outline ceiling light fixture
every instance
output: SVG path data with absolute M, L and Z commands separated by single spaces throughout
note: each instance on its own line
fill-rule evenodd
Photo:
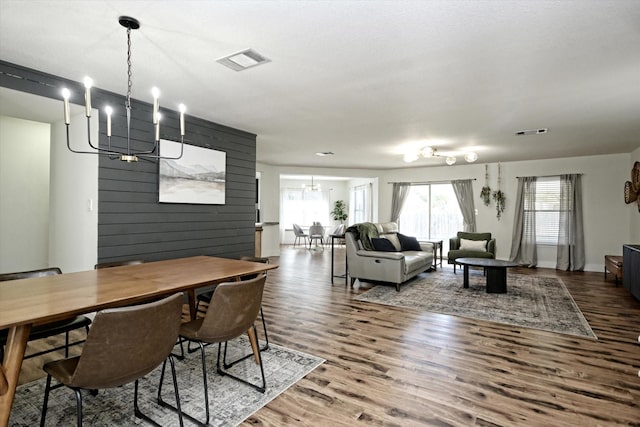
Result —
M 303 187 L 303 191 L 317 192 L 322 190 L 320 184 L 314 184 L 314 179 L 312 175 L 311 180 L 311 184 L 304 184 Z
M 184 115 L 186 108 L 183 103 L 179 105 L 180 132 L 181 146 L 179 157 L 163 157 L 159 155 L 160 126 L 159 101 L 159 91 L 155 86 L 152 90 L 153 104 L 152 122 L 155 128 L 155 135 L 152 149 L 145 151 L 135 151 L 131 145 L 131 91 L 132 85 L 131 46 L 131 30 L 140 29 L 140 22 L 133 17 L 122 16 L 118 18 L 120 25 L 127 29 L 127 91 L 125 104 L 127 123 L 127 142 L 126 151 L 111 146 L 111 117 L 114 110 L 109 106 L 105 106 L 106 122 L 106 133 L 108 141 L 107 148 L 92 144 L 89 133 L 87 136 L 88 144 L 94 151 L 82 151 L 71 148 L 69 137 L 70 114 L 69 105 L 70 92 L 66 87 L 62 91 L 64 103 L 64 118 L 66 129 L 67 146 L 70 151 L 76 153 L 106 155 L 113 159 L 118 158 L 122 161 L 135 162 L 140 158 L 149 160 L 164 159 L 178 159 L 182 157 L 184 144 L 185 126 Z M 88 129 L 90 129 L 91 111 L 91 92 L 92 80 L 86 76 L 84 80 L 85 88 L 85 114 L 87 118 Z
M 335 153 L 330 151 L 327 151 L 323 152 L 316 152 L 315 155 L 323 157 L 328 156 L 334 155 Z
M 516 134 L 518 136 L 531 135 L 544 134 L 548 132 L 548 128 L 541 128 L 539 129 L 527 130 L 517 131 Z
M 422 158 L 445 157 L 445 161 L 447 165 L 452 165 L 456 163 L 457 159 L 456 157 L 450 155 L 446 156 L 438 153 L 437 149 L 429 146 L 425 146 L 417 150 L 411 151 L 404 154 L 403 158 L 405 163 L 410 163 L 415 161 L 422 157 Z M 464 159 L 469 163 L 473 163 L 478 159 L 478 155 L 474 152 L 468 152 L 464 154 Z

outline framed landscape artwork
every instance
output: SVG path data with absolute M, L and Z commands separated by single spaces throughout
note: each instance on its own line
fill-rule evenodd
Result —
M 183 156 L 178 160 L 159 159 L 159 203 L 212 204 L 225 204 L 226 168 L 226 153 L 220 151 L 184 144 Z M 160 156 L 165 157 L 177 157 L 180 153 L 180 143 L 167 140 L 160 140 Z

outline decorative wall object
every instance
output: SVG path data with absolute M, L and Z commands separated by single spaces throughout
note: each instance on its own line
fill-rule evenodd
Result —
M 506 198 L 505 194 L 501 190 L 501 167 L 498 163 L 498 168 L 497 191 L 493 191 L 493 199 L 496 203 L 497 219 L 500 220 L 502 213 L 505 208 Z
M 226 153 L 220 151 L 184 144 L 183 154 L 180 159 L 161 159 L 159 163 L 159 203 L 214 204 L 225 205 L 226 167 Z M 171 157 L 181 151 L 181 143 L 161 139 L 160 144 L 160 155 L 164 157 Z
M 631 171 L 631 181 L 626 181 L 624 187 L 624 199 L 626 204 L 630 204 L 636 202 L 638 206 L 638 210 L 640 211 L 640 162 L 636 161 Z
M 491 189 L 489 185 L 488 165 L 485 164 L 485 183 L 481 191 L 480 196 L 483 201 L 485 206 L 489 206 L 491 198 Z

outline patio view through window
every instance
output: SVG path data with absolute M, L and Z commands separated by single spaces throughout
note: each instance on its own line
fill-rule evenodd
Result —
M 455 236 L 458 231 L 463 231 L 463 218 L 454 192 L 451 183 L 439 184 L 412 185 L 406 200 L 403 206 L 399 221 L 399 229 L 402 234 L 416 237 L 420 240 L 443 240 L 443 251 L 446 255 L 448 250 L 449 238 Z

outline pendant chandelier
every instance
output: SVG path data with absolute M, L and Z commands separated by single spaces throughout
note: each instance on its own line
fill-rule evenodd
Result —
M 304 191 L 315 192 L 321 191 L 321 187 L 320 184 L 314 184 L 314 179 L 312 175 L 311 180 L 311 184 L 305 184 L 303 185 L 303 189 Z
M 154 127 L 154 134 L 153 147 L 149 150 L 144 151 L 134 150 L 131 141 L 131 99 L 132 77 L 131 54 L 131 30 L 140 29 L 140 22 L 133 17 L 119 16 L 119 24 L 126 28 L 127 36 L 127 91 L 125 103 L 127 126 L 127 140 L 126 149 L 111 147 L 111 117 L 113 110 L 110 106 L 106 106 L 104 110 L 106 117 L 106 134 L 108 142 L 105 148 L 91 142 L 90 133 L 91 109 L 91 92 L 92 80 L 88 77 L 84 78 L 85 90 L 85 114 L 87 118 L 87 140 L 91 151 L 78 150 L 71 147 L 69 137 L 70 115 L 69 104 L 70 92 L 66 87 L 62 91 L 64 103 L 64 118 L 66 129 L 67 146 L 70 151 L 76 153 L 105 155 L 112 159 L 117 159 L 128 162 L 136 162 L 140 159 L 154 160 L 159 159 L 180 159 L 183 154 L 185 129 L 184 115 L 186 108 L 183 103 L 179 105 L 180 119 L 180 154 L 175 157 L 162 157 L 159 153 L 160 127 L 159 100 L 159 91 L 155 86 L 152 90 L 153 104 L 152 123 Z

